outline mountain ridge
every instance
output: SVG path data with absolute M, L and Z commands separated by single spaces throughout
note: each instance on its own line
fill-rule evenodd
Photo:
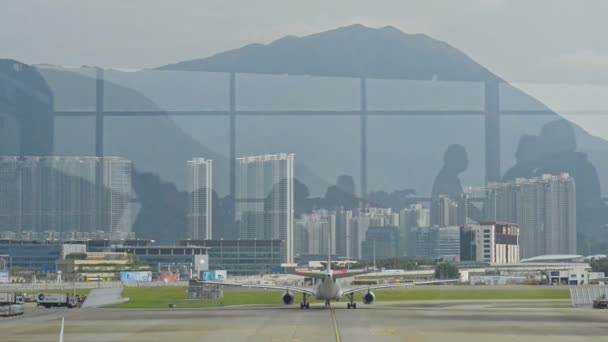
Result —
M 472 82 L 504 81 L 452 46 L 421 34 L 409 35 L 390 27 L 374 29 L 356 25 L 302 37 L 284 37 L 268 44 L 253 44 L 204 58 L 131 73 L 116 71 L 106 72 L 107 79 L 123 86 L 118 94 L 108 87 L 107 95 L 112 95 L 112 106 L 121 110 L 178 109 L 186 108 L 228 110 L 228 75 L 217 73 L 237 72 L 237 110 L 358 110 L 360 105 L 358 80 L 341 78 L 368 77 L 368 108 L 400 108 L 411 106 L 422 111 L 427 108 L 466 109 L 473 103 L 483 110 L 483 87 Z M 484 181 L 484 122 L 482 116 L 443 116 L 427 117 L 422 115 L 403 117 L 372 116 L 368 120 L 368 191 L 414 189 L 419 196 L 429 195 L 434 174 L 441 166 L 445 148 L 454 143 L 464 145 L 469 155 L 469 168 L 460 175 L 464 185 L 481 185 Z M 295 153 L 297 162 L 314 171 L 313 177 L 302 178 L 299 170 L 295 175 L 310 187 L 312 196 L 320 196 L 328 188 L 321 183 L 331 183 L 339 174 L 349 174 L 359 181 L 359 118 L 318 115 L 314 117 L 239 116 L 237 124 L 237 150 L 239 155 L 260 155 L 280 151 Z M 206 119 L 194 120 L 173 117 L 173 120 L 143 123 L 151 131 L 140 140 L 130 136 L 134 130 L 141 130 L 139 122 L 129 119 L 121 119 L 128 127 L 114 126 L 115 151 L 132 155 L 142 172 L 151 172 L 159 176 L 159 186 L 166 181 L 177 184 L 184 181 L 179 170 L 184 161 L 207 144 L 209 152 L 226 150 L 227 121 Z M 556 114 L 543 116 L 503 116 L 501 120 L 501 162 L 503 172 L 513 165 L 519 138 L 525 134 L 537 134 L 546 123 L 560 117 Z M 594 151 L 589 154 L 601 175 L 608 175 L 608 144 L 574 125 L 581 152 Z M 501 94 L 517 108 L 548 109 L 543 103 L 505 82 Z M 94 78 L 85 86 L 70 82 L 62 83 L 56 78 L 54 83 L 67 97 L 68 105 L 79 104 L 82 99 L 73 97 L 85 88 L 87 96 L 94 98 Z M 167 137 L 163 152 L 148 153 L 161 136 Z M 224 170 L 213 174 L 226 179 L 227 160 L 218 155 Z M 168 148 L 177 150 L 182 157 L 172 155 L 159 159 Z M 314 186 L 310 181 L 316 174 L 321 182 Z M 604 176 L 602 184 L 606 194 L 608 178 Z M 432 80 L 456 82 L 428 82 Z
M 289 35 L 265 44 L 254 43 L 205 57 L 162 66 L 157 70 L 225 72 L 240 72 L 239 80 L 248 74 L 295 75 L 342 77 L 366 77 L 372 79 L 426 80 L 443 81 L 501 82 L 504 86 L 502 90 L 510 100 L 517 104 L 524 103 L 524 107 L 545 110 L 549 109 L 538 100 L 514 87 L 450 44 L 420 33 L 410 34 L 391 26 L 372 28 L 359 24 L 355 24 L 299 37 Z M 501 158 L 504 172 L 513 161 L 503 161 L 513 158 L 518 138 L 523 132 L 536 134 L 545 122 L 558 117 L 556 113 L 542 118 L 526 117 L 515 122 L 511 117 L 502 120 L 511 122 L 502 125 L 504 130 L 501 135 L 509 138 L 502 143 L 503 149 Z M 579 142 L 579 149 L 597 157 L 595 162 L 600 170 L 608 170 L 608 161 L 604 161 L 608 145 L 605 140 L 591 135 L 573 123 Z M 420 180 L 414 173 L 413 182 L 419 184 Z M 288 128 L 278 125 L 275 130 Z M 606 178 L 604 189 L 608 190 Z M 395 132 L 393 138 L 400 139 Z M 472 152 L 483 154 L 483 150 Z M 452 130 L 459 128 L 457 123 Z M 381 186 L 374 189 L 387 189 Z M 258 95 L 264 95 L 260 89 Z
M 479 70 L 479 65 L 461 51 L 444 42 L 432 38 L 424 34 L 407 34 L 391 26 L 376 29 L 357 24 L 300 37 L 287 36 L 266 44 L 249 44 L 239 48 L 221 52 L 205 58 L 190 60 L 162 66 L 157 69 L 164 70 L 243 72 L 300 75 L 362 77 L 396 79 L 425 80 L 433 79 L 437 74 L 439 80 L 459 80 L 482 81 L 499 80 L 496 76 L 483 67 Z M 426 60 L 426 67 L 419 68 L 418 60 Z M 450 69 L 450 65 L 459 65 L 460 69 Z M 318 67 L 310 67 L 314 61 Z

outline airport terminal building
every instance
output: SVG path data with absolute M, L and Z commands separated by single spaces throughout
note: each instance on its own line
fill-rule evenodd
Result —
M 273 267 L 280 266 L 283 260 L 283 256 L 285 243 L 281 240 L 181 240 L 178 245 L 188 247 L 207 247 L 209 255 L 209 269 L 216 270 L 227 270 L 229 275 L 253 275 L 271 273 Z
M 126 240 L 122 241 L 102 240 L 71 240 L 67 241 L 55 240 L 6 240 L 0 240 L 0 255 L 6 255 L 10 257 L 12 267 L 31 271 L 48 272 L 54 273 L 57 269 L 57 262 L 65 259 L 70 254 L 97 253 L 105 252 L 116 253 L 123 253 L 134 256 L 138 259 L 147 263 L 153 272 L 169 269 L 175 269 L 179 267 L 189 269 L 195 274 L 209 269 L 209 257 L 208 252 L 209 248 L 202 246 L 152 246 L 150 240 Z
M 124 253 L 136 256 L 140 260 L 146 262 L 151 267 L 152 271 L 159 272 L 166 269 L 172 269 L 185 267 L 191 269 L 193 275 L 198 275 L 201 271 L 205 271 L 209 270 L 209 257 L 208 252 L 209 248 L 202 246 L 116 246 L 109 248 L 109 251 L 117 253 Z
M 65 259 L 66 256 L 73 253 L 82 253 L 86 252 L 86 245 L 79 243 L 61 243 L 57 241 L 34 241 L 12 240 L 0 240 L 0 255 L 6 255 L 10 257 L 12 267 L 31 271 L 52 272 L 56 272 L 56 261 L 60 259 Z

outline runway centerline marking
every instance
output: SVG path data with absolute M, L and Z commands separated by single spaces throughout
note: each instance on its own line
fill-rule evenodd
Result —
M 335 311 L 332 307 L 330 310 L 333 323 L 334 330 L 336 339 L 336 342 L 341 342 L 341 338 L 338 325 L 336 318 Z

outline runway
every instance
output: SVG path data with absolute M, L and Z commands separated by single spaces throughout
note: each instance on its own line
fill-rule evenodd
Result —
M 347 310 L 344 303 L 334 303 L 331 310 L 325 309 L 320 305 L 311 306 L 311 310 L 301 310 L 295 306 L 248 306 L 210 309 L 142 310 L 118 309 L 40 309 L 29 307 L 24 316 L 5 319 L 0 319 L 0 341 L 57 341 L 61 316 L 65 316 L 65 341 L 252 341 L 288 342 L 357 341 L 522 341 L 606 341 L 608 310 L 592 310 L 588 308 L 569 308 L 564 302 L 552 308 L 543 303 L 504 301 L 499 302 L 487 301 L 463 302 L 385 302 L 367 306 L 361 304 L 357 310 Z

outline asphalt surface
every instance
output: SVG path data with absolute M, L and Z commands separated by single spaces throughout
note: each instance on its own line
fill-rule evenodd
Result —
M 104 306 L 121 303 L 125 300 L 122 297 L 122 288 L 104 288 L 102 289 L 95 289 L 90 292 L 82 306 L 84 308 L 91 308 Z
M 311 310 L 300 310 L 298 306 L 247 306 L 211 309 L 143 310 L 119 309 L 50 309 L 27 307 L 25 316 L 0 319 L 0 341 L 58 341 L 61 317 L 65 316 L 65 341 L 269 341 L 273 342 L 336 341 L 503 341 L 606 341 L 608 333 L 608 310 L 593 310 L 589 308 L 570 308 L 565 301 L 552 303 L 516 301 L 435 302 L 387 302 L 370 305 L 359 304 L 356 310 L 347 310 L 344 303 L 333 303 L 333 309 L 324 309 L 322 305 L 311 305 Z

